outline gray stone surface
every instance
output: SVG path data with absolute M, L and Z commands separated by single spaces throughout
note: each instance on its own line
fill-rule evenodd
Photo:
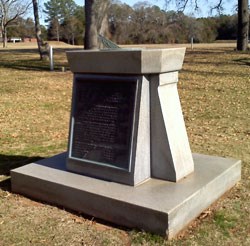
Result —
M 68 51 L 67 56 L 69 63 L 71 71 L 75 73 L 110 74 L 148 74 L 163 73 L 181 70 L 183 62 L 185 53 L 185 48 L 172 48 L 170 49 L 124 49 L 108 50 Z
M 155 233 L 166 235 L 169 239 L 174 236 L 205 209 L 239 181 L 241 174 L 241 162 L 237 160 L 209 156 L 197 154 L 193 154 L 195 168 L 195 172 L 176 183 L 155 179 L 151 179 L 141 185 L 134 187 L 96 179 L 65 171 L 66 153 L 63 153 L 56 156 L 12 170 L 11 175 L 12 188 L 13 192 L 19 193 L 32 198 L 58 205 L 121 225 L 134 228 L 134 227 Z
M 96 77 L 101 76 L 119 76 L 124 77 L 124 74 L 132 74 L 142 81 L 142 88 L 139 120 L 135 116 L 136 122 L 139 121 L 138 133 L 133 134 L 138 141 L 134 141 L 136 148 L 133 148 L 132 154 L 136 155 L 135 162 L 132 158 L 132 168 L 131 172 L 126 172 L 119 170 L 111 170 L 110 168 L 86 164 L 76 159 L 68 157 L 68 165 L 69 170 L 87 175 L 104 178 L 117 182 L 133 185 L 137 185 L 150 177 L 162 179 L 175 182 L 185 177 L 194 171 L 194 164 L 183 117 L 177 89 L 178 76 L 178 72 L 181 68 L 184 60 L 185 48 L 178 48 L 176 49 L 158 49 L 126 50 L 126 49 L 94 51 L 75 51 L 67 52 L 67 55 L 71 70 L 75 74 L 75 78 L 82 76 Z
M 153 75 L 150 76 L 150 97 L 150 107 L 151 115 L 150 119 L 151 125 L 151 167 L 152 177 L 176 182 L 194 171 L 194 165 L 183 116 L 177 88 L 178 75 L 177 71 L 172 73 L 168 73 Z

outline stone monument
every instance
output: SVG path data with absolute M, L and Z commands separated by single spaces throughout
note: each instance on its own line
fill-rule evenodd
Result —
M 121 183 L 132 185 L 140 184 L 150 178 L 158 178 L 175 182 L 192 173 L 194 169 L 193 160 L 186 131 L 177 90 L 178 72 L 182 66 L 185 52 L 185 48 L 178 49 L 152 50 L 114 50 L 71 52 L 67 53 L 71 70 L 74 74 L 73 97 L 69 147 L 69 156 L 67 164 L 68 169 L 77 172 L 87 175 Z
M 74 74 L 68 150 L 67 152 L 11 171 L 13 191 L 38 199 L 59 205 L 125 226 L 138 228 L 164 235 L 171 239 L 192 220 L 235 184 L 240 179 L 241 171 L 241 162 L 237 160 L 209 156 L 191 153 L 177 89 L 178 73 L 182 67 L 185 52 L 185 48 L 171 49 L 129 50 L 75 51 L 67 52 L 70 69 Z

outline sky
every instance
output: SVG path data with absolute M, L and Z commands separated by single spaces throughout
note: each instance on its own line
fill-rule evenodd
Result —
M 202 16 L 206 17 L 206 16 L 210 15 L 210 6 L 214 4 L 218 3 L 219 0 L 199 0 L 201 7 L 199 11 L 195 13 L 191 13 L 193 12 L 193 8 L 190 6 L 185 10 L 185 14 L 189 14 L 189 15 L 193 14 L 197 17 L 201 17 Z M 233 14 L 234 12 L 234 7 L 237 3 L 237 0 L 223 0 L 225 9 L 224 14 Z M 176 5 L 174 4 L 171 5 L 166 9 L 165 0 L 146 0 L 153 5 L 157 5 L 162 9 L 171 10 L 176 10 Z M 131 6 L 140 1 L 146 1 L 144 0 L 121 0 L 121 2 L 123 2 Z M 83 5 L 84 1 L 85 0 L 75 0 L 75 2 L 79 5 Z M 194 0 L 188 0 L 191 2 L 193 1 L 194 3 Z M 216 14 L 216 12 L 213 13 Z
M 212 5 L 218 3 L 219 0 L 199 0 L 201 4 L 200 10 L 196 13 L 193 13 L 194 15 L 198 17 L 203 16 L 207 17 L 206 16 L 210 15 L 210 5 Z M 234 12 L 234 5 L 237 4 L 237 0 L 224 0 L 224 8 L 225 14 L 233 14 Z M 165 0 L 149 0 L 147 1 L 153 5 L 158 5 L 160 8 L 168 10 L 176 10 L 176 5 L 174 4 L 169 5 L 167 9 L 166 8 Z M 139 0 L 127 0 L 125 1 L 121 1 L 131 6 L 133 6 Z M 193 11 L 193 9 L 190 5 L 185 11 L 186 14 L 192 14 Z M 192 2 L 192 0 L 189 1 Z

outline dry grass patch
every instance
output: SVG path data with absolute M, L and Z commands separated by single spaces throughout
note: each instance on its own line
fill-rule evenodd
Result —
M 249 123 L 250 107 L 249 93 L 250 81 L 250 62 L 249 53 L 237 53 L 231 48 L 216 44 L 215 46 L 196 47 L 194 51 L 188 50 L 185 59 L 184 68 L 180 74 L 179 91 L 189 138 L 193 152 L 230 157 L 242 160 L 242 181 L 230 191 L 211 208 L 205 212 L 176 239 L 169 242 L 161 237 L 147 233 L 106 225 L 102 222 L 48 205 L 38 203 L 14 194 L 10 193 L 10 182 L 7 177 L 9 169 L 32 161 L 39 158 L 43 158 L 66 150 L 67 145 L 72 79 L 72 74 L 68 71 L 64 73 L 59 71 L 61 66 L 67 67 L 64 47 L 55 49 L 56 71 L 51 73 L 48 68 L 48 62 L 41 62 L 37 60 L 38 56 L 34 50 L 20 49 L 0 49 L 0 147 L 0 210 L 0 245 L 152 245 L 250 245 L 250 229 L 249 225 L 250 217 L 250 127 Z

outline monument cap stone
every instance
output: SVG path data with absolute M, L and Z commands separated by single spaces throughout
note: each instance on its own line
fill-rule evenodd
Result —
M 121 49 L 101 50 L 67 51 L 67 57 L 69 62 L 70 68 L 73 73 L 112 74 L 157 74 L 175 71 L 179 71 L 182 67 L 183 62 L 185 53 L 185 48 L 176 48 L 172 49 Z

